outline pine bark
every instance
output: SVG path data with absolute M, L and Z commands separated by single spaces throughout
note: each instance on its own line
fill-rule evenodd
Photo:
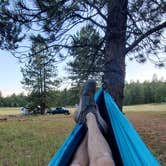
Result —
M 107 28 L 105 37 L 106 41 L 105 50 L 105 58 L 104 69 L 103 84 L 104 88 L 109 92 L 117 104 L 120 109 L 121 110 L 122 110 L 123 100 L 123 92 L 125 80 L 125 53 L 126 47 L 125 49 L 126 41 L 126 34 L 127 14 L 127 7 L 128 1 L 126 0 L 111 0 L 113 1 L 108 1 L 108 17 Z

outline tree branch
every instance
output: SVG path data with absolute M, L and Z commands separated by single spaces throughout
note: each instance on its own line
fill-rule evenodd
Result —
M 140 34 L 142 34 L 142 32 L 139 27 L 138 27 L 136 22 L 132 16 L 128 11 L 127 14 L 133 23 L 134 26 L 136 27 Z
M 75 16 L 84 20 L 88 20 L 92 22 L 94 24 L 102 29 L 105 29 L 107 27 L 105 26 L 100 24 L 91 18 L 94 16 L 88 17 L 84 17 L 79 14 L 75 13 Z
M 126 48 L 125 53 L 126 54 L 139 44 L 141 41 L 153 33 L 158 31 L 161 30 L 161 29 L 166 27 L 166 21 L 161 24 L 151 29 L 145 33 L 143 34 L 136 40 L 128 47 Z
M 87 4 L 95 9 L 96 9 L 96 10 L 101 17 L 106 21 L 107 21 L 107 17 L 101 12 L 101 8 L 99 8 L 96 6 L 95 5 L 92 1 L 92 4 L 90 1 L 86 0 L 86 2 Z

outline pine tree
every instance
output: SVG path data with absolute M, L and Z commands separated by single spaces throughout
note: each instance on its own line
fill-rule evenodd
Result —
M 82 82 L 90 78 L 92 78 L 98 80 L 101 78 L 102 73 L 101 69 L 103 66 L 103 55 L 104 51 L 102 47 L 102 49 L 98 49 L 102 46 L 99 46 L 103 43 L 102 39 L 103 40 L 100 36 L 99 32 L 98 32 L 94 29 L 93 25 L 89 24 L 88 24 L 79 31 L 81 32 L 77 32 L 76 35 L 73 36 L 72 47 L 69 52 L 70 54 L 74 59 L 74 62 L 73 60 L 68 63 L 68 71 L 72 74 L 68 77 L 71 79 L 77 82 Z M 81 46 L 81 45 L 85 47 L 77 47 L 78 45 Z
M 40 35 L 33 39 L 34 40 L 32 45 L 31 52 L 29 55 L 28 61 L 22 69 L 23 79 L 22 83 L 25 87 L 25 88 L 29 90 L 31 94 L 30 97 L 33 106 L 40 106 L 41 110 L 41 114 L 44 114 L 46 107 L 48 107 L 48 103 L 49 93 L 50 90 L 57 86 L 58 82 L 55 78 L 57 76 L 55 64 L 55 59 L 53 55 L 45 50 L 41 51 L 42 49 L 43 48 L 47 46 L 42 37 Z
M 125 75 L 125 57 L 129 56 L 130 60 L 134 59 L 140 63 L 145 62 L 147 58 L 152 62 L 161 67 L 165 65 L 165 57 L 160 57 L 160 53 L 165 51 L 164 34 L 164 29 L 166 26 L 166 21 L 164 20 L 165 12 L 165 0 L 107 0 L 76 0 L 33 0 L 30 4 L 28 0 L 22 1 L 21 0 L 16 2 L 15 9 L 14 11 L 11 4 L 4 6 L 2 15 L 15 21 L 15 25 L 21 26 L 22 34 L 28 36 L 27 30 L 25 34 L 25 29 L 31 31 L 29 32 L 37 31 L 42 33 L 48 45 L 46 49 L 56 47 L 69 49 L 72 48 L 71 44 L 74 38 L 72 33 L 77 29 L 90 23 L 100 35 L 102 39 L 102 42 L 98 48 L 99 50 L 104 49 L 102 65 L 99 72 L 103 74 L 103 80 L 104 88 L 112 95 L 121 110 L 122 106 Z M 96 54 L 92 55 L 91 59 L 97 59 Z M 77 45 L 74 47 L 84 47 L 84 45 Z M 92 61 L 91 67 L 96 63 Z M 88 73 L 92 75 L 92 71 Z M 93 48 L 93 45 L 88 47 Z

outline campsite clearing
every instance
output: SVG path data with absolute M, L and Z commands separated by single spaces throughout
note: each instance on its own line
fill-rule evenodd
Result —
M 29 115 L 27 116 L 22 116 L 14 113 L 13 109 L 6 109 L 10 114 L 5 114 L 1 113 L 6 111 L 5 110 L 0 109 L 0 117 L 5 117 L 8 119 L 4 121 L 0 121 L 0 166 L 6 165 L 7 166 L 13 166 L 22 165 L 26 166 L 33 165 L 39 165 L 43 166 L 47 165 L 49 161 L 54 154 L 63 142 L 64 140 L 71 131 L 74 125 L 74 122 L 71 115 L 67 116 L 63 115 L 45 115 L 43 116 L 39 115 L 33 116 Z M 158 105 L 160 104 L 149 104 L 147 105 L 128 106 L 124 108 L 124 109 L 128 118 L 132 123 L 149 148 L 155 155 L 163 166 L 166 161 L 166 122 L 166 104 Z

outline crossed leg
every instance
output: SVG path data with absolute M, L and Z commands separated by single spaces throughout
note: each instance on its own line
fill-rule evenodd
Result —
M 87 166 L 88 164 L 91 166 L 115 166 L 114 159 L 113 161 L 112 154 L 111 149 L 110 149 L 108 144 L 105 139 L 98 127 L 98 125 L 96 119 L 96 118 L 93 113 L 89 113 L 86 115 L 88 131 L 85 137 L 78 148 L 75 154 L 72 162 L 70 166 Z
M 112 153 L 110 148 L 104 137 L 101 133 L 98 127 L 96 119 L 93 113 L 88 113 L 86 117 L 87 118 L 88 136 L 88 152 L 90 160 L 90 166 L 115 166 L 114 161 L 112 157 Z
M 88 135 L 86 134 L 83 140 L 79 146 L 73 158 L 73 160 L 70 166 L 88 166 L 89 162 L 89 160 L 87 148 Z

